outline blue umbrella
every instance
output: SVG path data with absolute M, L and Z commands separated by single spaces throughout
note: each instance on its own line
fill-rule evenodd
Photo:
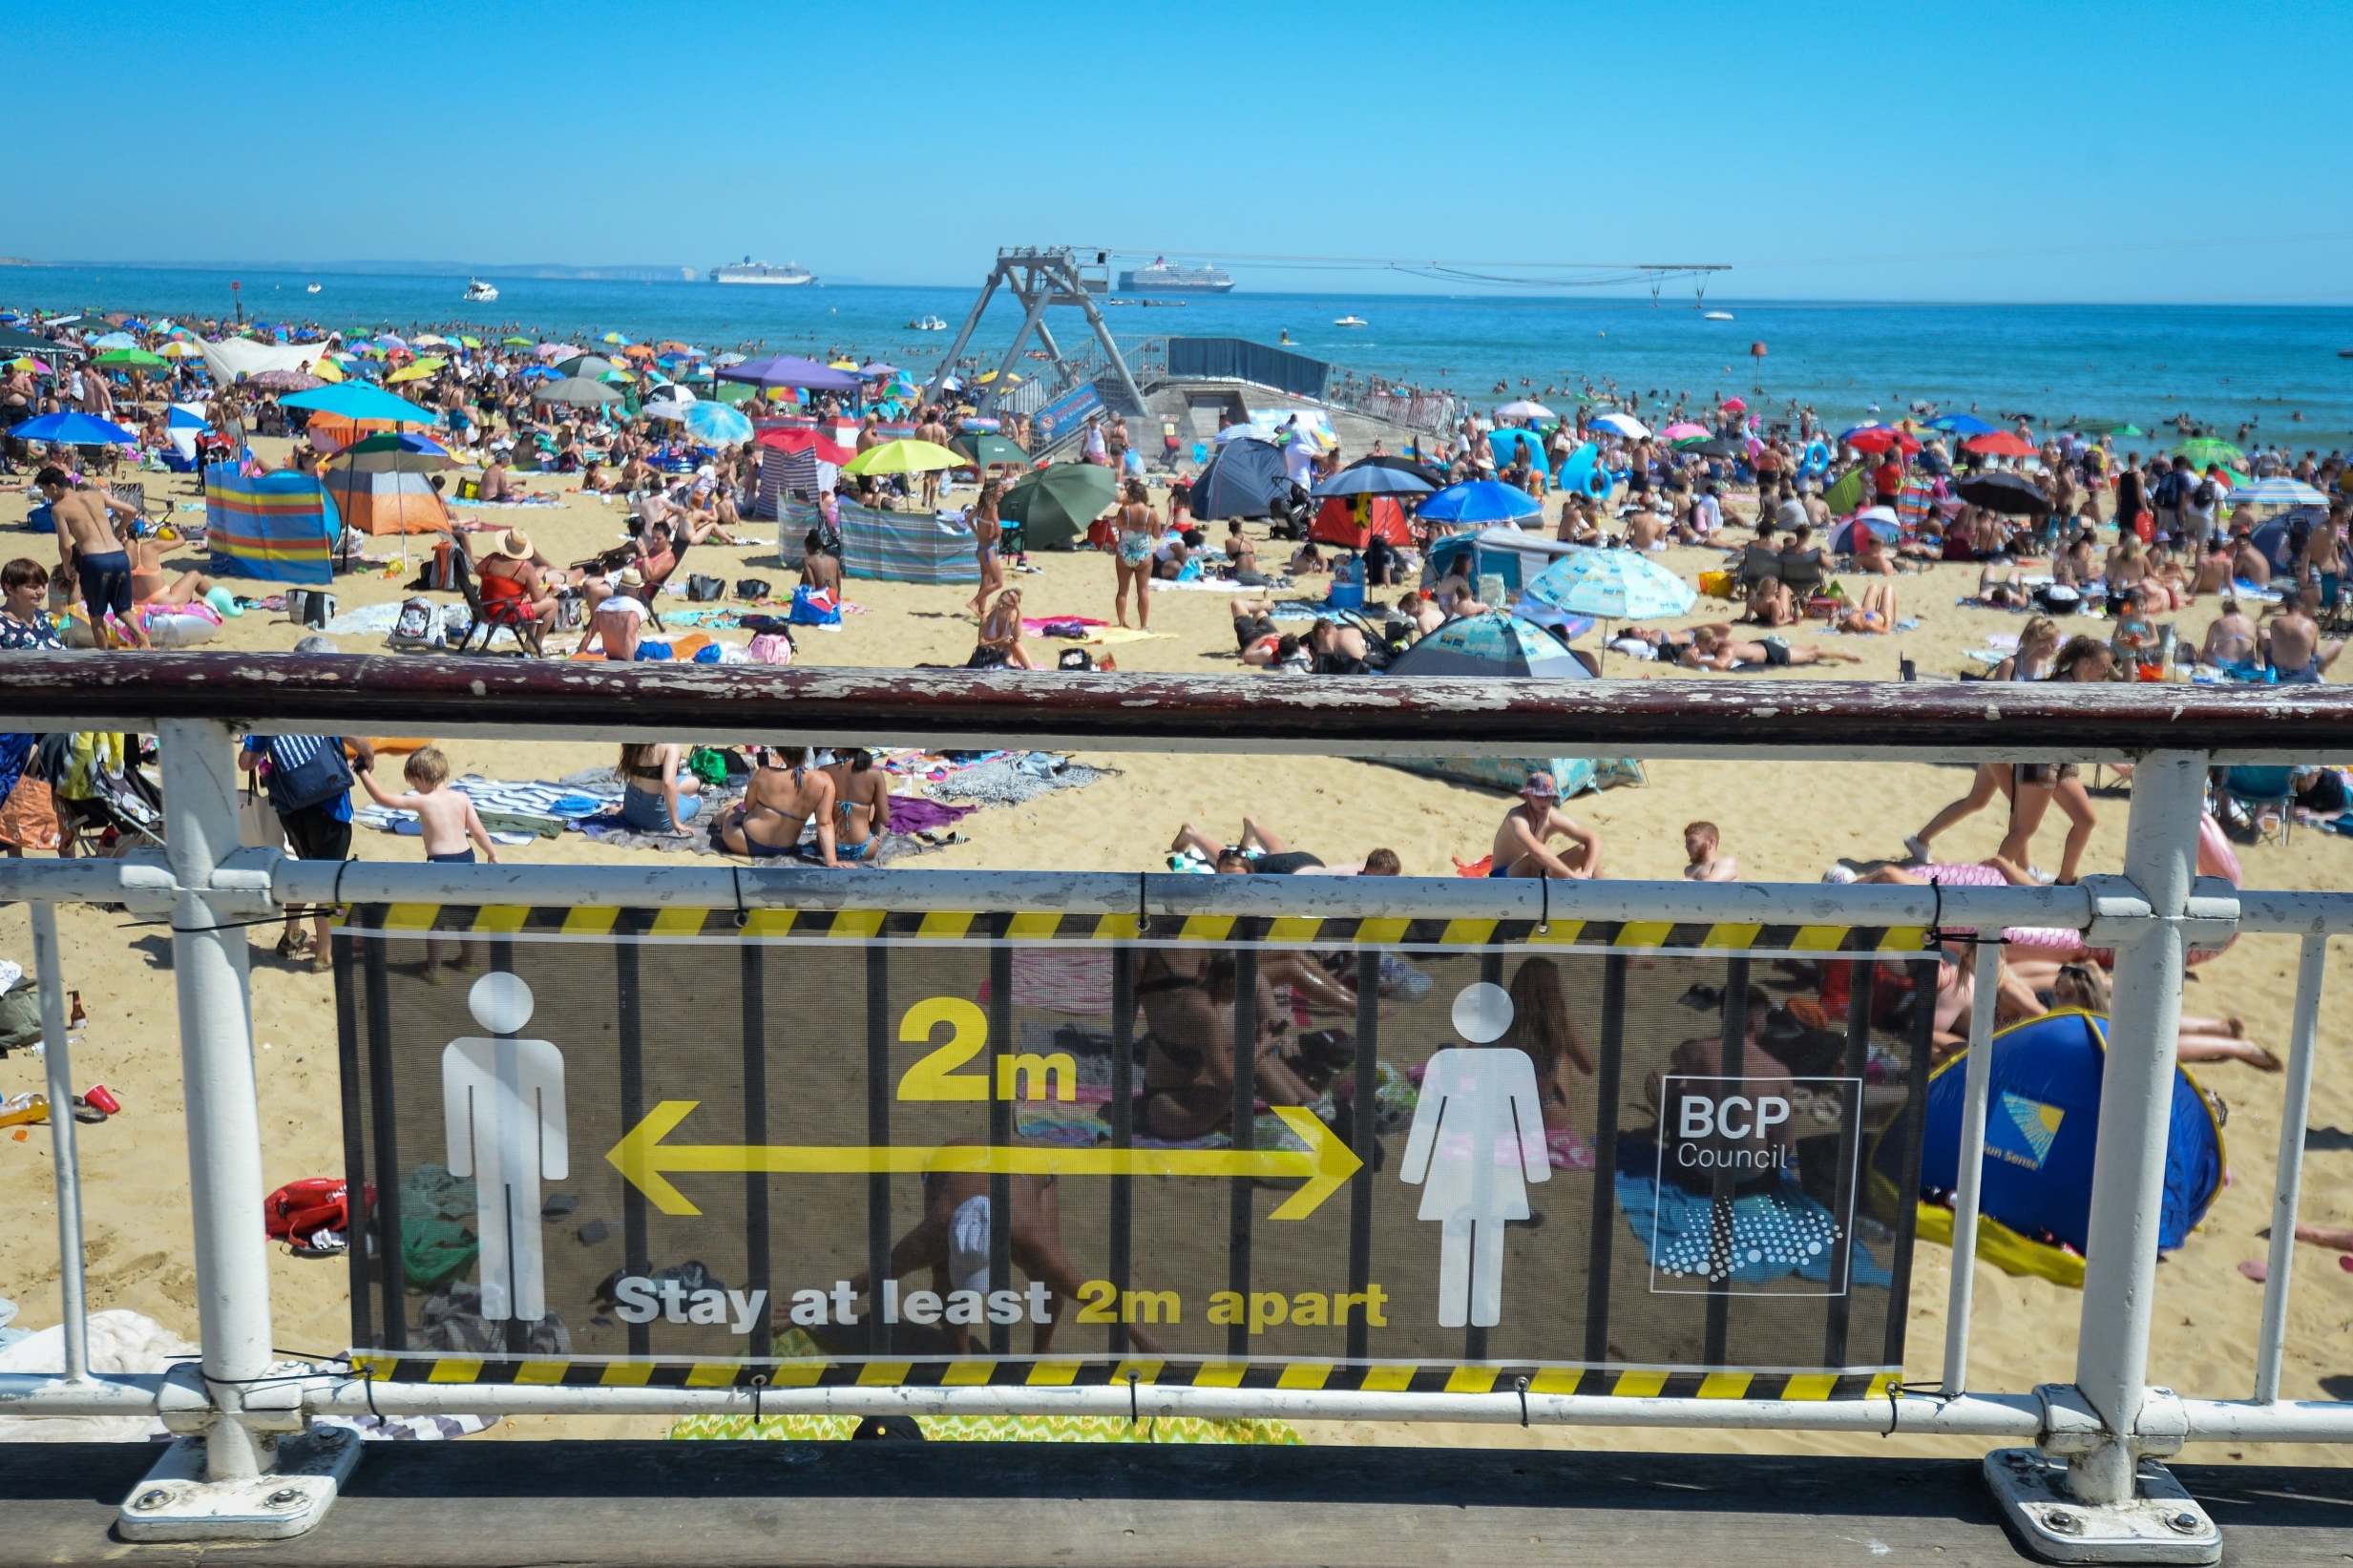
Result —
M 1941 416 L 1929 422 L 1929 428 L 1956 435 L 1968 436 L 1995 432 L 1999 428 L 1970 414 L 1958 413 Z
M 8 433 L 21 440 L 77 446 L 130 445 L 137 441 L 134 432 L 110 421 L 74 411 L 65 411 L 32 418 L 11 428 Z
M 1377 466 L 1347 468 L 1314 486 L 1311 493 L 1317 499 L 1333 496 L 1400 496 L 1432 494 L 1436 488 L 1411 471 Z
M 686 405 L 683 425 L 688 433 L 698 440 L 712 446 L 739 445 L 752 440 L 754 432 L 751 421 L 737 409 L 720 403 L 704 401 Z
M 358 420 L 433 426 L 439 424 L 439 415 L 378 387 L 347 382 L 285 396 L 280 400 L 282 408 L 312 410 Z
M 1390 660 L 1387 674 L 1425 676 L 1536 676 L 1584 680 L 1592 679 L 1591 673 L 1553 634 L 1520 617 L 1501 611 L 1448 621 Z
M 1857 548 L 1856 530 L 1867 530 L 1886 545 L 1896 543 L 1901 537 L 1900 521 L 1888 508 L 1876 506 L 1867 509 L 1837 526 L 1832 533 L 1828 547 L 1835 554 L 1854 554 Z
M 1688 614 L 1697 597 L 1692 586 L 1634 550 L 1619 549 L 1581 549 L 1547 567 L 1523 590 L 1523 596 L 1569 613 L 1621 619 L 1659 618 Z
M 167 418 L 167 429 L 192 429 L 200 431 L 211 429 L 206 418 L 190 408 L 179 404 L 172 404 Z
M 863 384 L 854 372 L 837 370 L 800 356 L 775 355 L 741 362 L 719 370 L 719 379 L 772 387 L 787 387 L 847 391 L 859 389 Z
M 1424 520 L 1459 524 L 1483 524 L 1512 521 L 1542 514 L 1542 504 L 1518 488 L 1490 480 L 1478 480 L 1451 486 L 1429 496 L 1418 509 L 1417 514 Z

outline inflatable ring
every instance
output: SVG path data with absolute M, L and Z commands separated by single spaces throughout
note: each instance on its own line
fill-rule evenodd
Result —
M 1594 500 L 1605 499 L 1614 488 L 1614 482 L 1608 473 L 1597 466 L 1586 476 L 1583 483 L 1586 493 Z
M 1830 461 L 1830 454 L 1824 442 L 1817 438 L 1808 445 L 1801 459 L 1800 471 L 1806 474 L 1818 474 L 1826 470 Z

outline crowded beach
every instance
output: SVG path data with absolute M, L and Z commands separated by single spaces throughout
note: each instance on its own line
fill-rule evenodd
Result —
M 1198 432 L 1107 408 L 1056 429 L 970 366 L 897 366 L 845 344 L 809 360 L 661 342 L 239 328 L 237 324 L 16 313 L 0 326 L 0 526 L 18 534 L 0 564 L 0 651 L 87 649 L 92 659 L 180 649 L 630 661 L 1228 674 L 1275 680 L 1493 674 L 1568 679 L 2179 682 L 2236 688 L 2331 681 L 2346 636 L 2347 458 L 2181 423 L 2147 432 L 2120 420 L 2051 428 L 1960 407 L 1833 429 L 1810 409 L 1728 389 L 1630 396 L 1608 385 L 1532 388 L 1371 437 L 1293 398 L 1233 407 Z M 2127 775 L 2069 764 L 1840 766 L 1836 787 L 1799 764 L 1523 759 L 1508 768 L 1406 770 L 1342 759 L 564 745 L 504 748 L 429 736 L 253 736 L 243 751 L 259 829 L 303 858 L 815 865 L 887 878 L 894 867 L 1442 877 L 2065 884 L 2120 865 Z M 11 854 L 107 854 L 153 838 L 141 737 L 93 733 L 0 740 L 0 840 Z M 2179 1044 L 2257 1148 L 2277 1130 L 2294 953 L 2246 941 L 2201 962 Z M 2215 777 L 2200 870 L 2290 888 L 2341 886 L 2336 838 L 2353 831 L 2353 783 L 2318 767 L 2229 770 Z M 2111 973 L 2074 933 L 2020 931 L 1985 995 L 1957 945 L 1940 965 L 1933 1035 L 1940 1058 L 1962 1048 L 1981 1009 L 2000 1027 L 2110 1002 Z M 2225 1190 L 2167 1283 L 2186 1304 L 2169 1336 L 2176 1364 L 2253 1324 L 2266 1195 Z M 304 1039 L 331 1007 L 325 916 L 255 932 L 254 1005 L 263 1038 Z M 152 962 L 78 910 L 91 1032 L 169 1033 Z M 2035 1364 L 2053 1297 L 2046 1283 L 2010 1278 L 1982 1294 L 1988 1376 Z M 263 1063 L 265 1095 L 332 1105 L 332 1056 Z M 333 1336 L 342 1303 L 306 1282 L 285 1296 L 286 1335 Z M 177 1101 L 169 1053 L 124 1054 L 116 1090 Z M 1176 1135 L 1222 1113 L 1169 1063 L 1155 1064 Z M 1319 971 L 1291 977 L 1298 1007 L 1339 1015 L 1357 1000 Z M 2343 1241 L 2342 1183 L 2312 1185 L 2316 1245 Z M 135 1235 L 151 1200 L 101 1191 L 96 1223 Z M 1270 1043 L 1258 1082 L 1274 1104 L 1302 1067 Z M 187 1281 L 112 1282 L 179 1308 Z M 2322 1086 L 2315 1119 L 2353 1115 L 2343 1090 Z M 333 1131 L 287 1130 L 332 1168 Z

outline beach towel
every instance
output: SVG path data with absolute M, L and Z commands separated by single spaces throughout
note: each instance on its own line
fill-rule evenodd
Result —
M 1111 771 L 1080 764 L 1051 753 L 1030 752 L 1018 758 L 987 763 L 963 769 L 935 783 L 933 793 L 935 797 L 989 805 L 1011 805 L 1023 804 L 1040 795 L 1089 784 Z
M 1734 1197 L 1728 1251 L 1717 1252 L 1712 1195 L 1659 1182 L 1655 1174 L 1656 1145 L 1644 1139 L 1621 1142 L 1615 1186 L 1619 1209 L 1629 1228 L 1647 1248 L 1653 1268 L 1689 1279 L 1697 1290 L 1712 1268 L 1729 1267 L 1730 1282 L 1746 1286 L 1765 1285 L 1792 1276 L 1816 1284 L 1832 1285 L 1838 1227 L 1832 1213 L 1788 1177 L 1774 1188 Z M 1892 1274 L 1860 1239 L 1852 1238 L 1849 1248 L 1849 1286 L 1891 1286 Z

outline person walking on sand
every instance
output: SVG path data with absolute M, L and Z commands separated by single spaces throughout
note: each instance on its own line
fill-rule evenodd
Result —
M 1538 770 L 1527 773 L 1521 793 L 1521 804 L 1510 809 L 1497 831 L 1491 851 L 1490 878 L 1537 877 L 1586 879 L 1600 875 L 1602 850 L 1599 833 L 1576 822 L 1559 809 L 1557 782 L 1549 771 Z M 1548 845 L 1557 836 L 1569 839 L 1572 847 L 1564 854 L 1555 853 Z
M 1005 573 L 1000 554 L 1002 529 L 999 513 L 1002 481 L 993 478 L 983 484 L 972 518 L 979 574 L 979 587 L 971 602 L 971 608 L 977 617 L 982 617 L 991 596 L 1005 586 Z
M 401 794 L 387 790 L 369 770 L 359 774 L 363 787 L 380 807 L 415 812 L 420 822 L 422 848 L 428 864 L 474 864 L 477 845 L 486 863 L 496 864 L 499 855 L 468 794 L 445 787 L 452 769 L 446 756 L 435 746 L 424 746 L 411 753 L 403 764 L 403 776 L 410 790 Z

